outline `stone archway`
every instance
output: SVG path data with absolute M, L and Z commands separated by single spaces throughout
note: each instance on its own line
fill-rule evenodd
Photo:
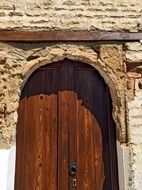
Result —
M 41 66 L 55 62 L 67 58 L 72 60 L 81 61 L 90 65 L 97 69 L 110 89 L 111 96 L 113 104 L 113 117 L 116 123 L 117 131 L 117 136 L 120 142 L 125 142 L 126 138 L 125 124 L 124 112 L 125 110 L 123 106 L 124 106 L 125 97 L 124 86 L 125 82 L 124 71 L 124 67 L 122 63 L 122 51 L 121 46 L 109 46 L 105 45 L 99 48 L 101 49 L 100 54 L 100 58 L 98 55 L 93 49 L 86 46 L 68 45 L 62 44 L 64 45 L 53 46 L 49 48 L 51 48 L 47 55 L 45 57 L 40 55 L 39 58 L 29 61 L 30 62 L 24 66 L 23 71 L 23 80 L 21 84 L 20 83 L 21 89 L 22 89 L 24 85 L 31 73 Z M 38 57 L 36 54 L 31 56 L 35 57 L 33 56 Z M 105 57 L 105 54 L 107 54 L 107 57 Z M 113 56 L 111 54 L 115 53 Z
M 32 49 L 28 50 L 27 56 L 25 56 L 25 52 L 22 50 L 20 50 L 16 47 L 11 54 L 12 58 L 7 60 L 6 61 L 7 65 L 13 64 L 15 61 L 18 68 L 18 70 L 15 70 L 15 74 L 13 78 L 13 73 L 9 73 L 9 83 L 10 84 L 9 90 L 6 91 L 5 95 L 5 99 L 6 115 L 5 113 L 6 120 L 5 125 L 9 126 L 9 131 L 3 129 L 4 137 L 8 132 L 8 137 L 6 147 L 10 147 L 11 145 L 15 144 L 15 135 L 17 120 L 17 112 L 18 104 L 22 88 L 30 75 L 39 67 L 43 65 L 52 63 L 67 58 L 73 60 L 80 61 L 88 64 L 96 68 L 104 79 L 109 87 L 113 104 L 113 117 L 115 121 L 117 129 L 117 136 L 120 143 L 126 142 L 126 138 L 125 115 L 124 103 L 125 101 L 125 94 L 124 87 L 125 81 L 124 72 L 124 68 L 122 60 L 122 45 L 101 45 L 98 54 L 94 49 L 87 46 L 82 45 L 64 44 L 59 45 L 47 46 L 43 49 L 43 48 Z M 12 82 L 10 80 L 12 77 Z M 10 83 L 14 83 L 13 85 Z M 12 174 L 14 174 L 14 170 Z

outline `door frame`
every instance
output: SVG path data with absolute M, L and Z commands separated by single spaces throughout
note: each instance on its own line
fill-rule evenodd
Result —
M 98 64 L 94 64 L 96 60 L 95 60 L 93 64 L 92 60 L 91 55 L 92 57 L 92 53 L 91 51 L 90 56 L 88 52 L 87 51 L 86 59 L 83 59 L 87 61 L 83 61 L 79 51 L 77 54 L 79 55 L 72 55 L 73 52 L 71 52 L 71 55 L 63 55 L 65 56 L 58 55 L 58 53 L 57 51 L 58 59 L 54 57 L 54 56 L 50 58 L 50 61 L 45 59 L 45 58 L 40 61 L 38 59 L 31 64 L 30 62 L 29 65 L 24 72 L 25 74 L 21 86 L 23 87 L 25 84 L 30 75 L 39 67 L 48 63 L 52 63 L 56 61 L 64 59 L 66 57 L 69 59 L 71 59 L 83 62 L 92 66 L 99 71 L 99 72 L 104 79 L 106 83 L 107 83 L 111 93 L 111 97 L 113 100 L 113 112 L 115 112 L 116 111 L 117 101 L 115 101 L 116 97 L 115 98 L 116 95 L 117 87 L 113 85 L 113 83 L 111 77 L 105 72 L 102 69 Z M 15 160 L 16 154 L 16 148 L 14 144 L 11 149 L 6 152 L 6 154 L 5 159 L 6 157 L 8 158 L 4 160 L 7 162 L 5 167 L 9 174 L 8 176 L 7 174 L 7 181 L 11 181 L 9 185 L 7 182 L 7 188 L 10 188 L 7 190 L 13 190 L 13 185 L 15 174 L 15 162 L 13 160 L 13 165 L 9 162 L 9 158 Z M 117 141 L 117 156 L 119 153 L 118 162 L 118 169 L 119 173 L 122 172 L 120 176 L 119 174 L 119 181 L 120 189 L 122 190 L 126 189 L 126 181 L 123 177 L 127 178 L 128 177 L 124 175 L 124 160 L 123 160 L 125 157 L 124 152 L 125 154 L 125 150 L 120 144 L 118 139 Z M 117 123 L 115 119 L 116 126 L 117 130 L 119 128 Z M 119 159 L 120 155 L 122 155 L 122 159 Z M 22 88 L 19 90 L 22 91 Z M 64 45 L 63 48 L 65 48 Z
M 134 41 L 141 40 L 142 38 L 142 32 L 112 32 L 114 31 L 109 32 L 105 31 L 106 32 L 85 31 L 81 30 L 82 31 L 73 31 L 59 30 L 57 31 L 0 31 L 0 41 L 4 41 L 4 42 L 8 41 L 17 42 L 35 42 L 60 41 L 101 41 L 106 40 L 113 41 L 127 41 L 129 40 Z

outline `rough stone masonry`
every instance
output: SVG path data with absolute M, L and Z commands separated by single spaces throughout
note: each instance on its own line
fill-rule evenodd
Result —
M 15 145 L 16 139 L 16 126 L 18 117 L 17 112 L 20 94 L 25 82 L 35 69 L 45 64 L 49 64 L 65 58 L 82 61 L 95 67 L 100 73 L 109 87 L 111 94 L 113 105 L 113 117 L 115 121 L 117 129 L 117 141 L 119 142 L 122 154 L 118 154 L 119 176 L 120 190 L 141 190 L 142 186 L 142 97 L 142 41 L 117 42 L 74 43 L 40 43 L 36 44 L 30 43 L 0 43 L 0 151 L 8 150 Z M 0 5 L 0 30 L 30 30 L 34 31 L 45 30 L 77 30 L 110 31 L 126 31 L 135 32 L 142 31 L 142 0 L 88 0 L 37 0 L 1 0 Z M 14 170 L 12 179 L 6 174 L 0 181 L 0 188 L 3 182 L 3 190 L 13 190 L 14 186 L 8 186 L 11 182 L 7 182 L 14 178 Z M 9 159 L 5 159 L 7 162 L 7 172 L 12 170 L 9 163 Z M 1 169 L 3 162 L 0 158 L 0 171 L 5 171 Z M 0 152 L 0 157 L 3 153 Z
M 120 31 L 127 30 L 136 32 L 142 29 L 142 0 L 77 0 L 41 0 L 1 0 L 0 5 L 0 29 L 9 30 L 30 30 L 28 29 L 37 30 L 56 30 L 60 29 L 73 30 L 89 30 L 114 31 L 118 30 Z

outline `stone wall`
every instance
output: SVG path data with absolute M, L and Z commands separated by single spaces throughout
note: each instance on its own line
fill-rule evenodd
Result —
M 118 151 L 119 169 L 119 179 L 123 177 L 120 181 L 120 190 L 141 190 L 142 186 L 142 96 L 142 40 L 135 42 L 122 42 L 80 43 L 66 44 L 44 43 L 33 44 L 25 43 L 0 43 L 0 156 L 0 170 L 6 177 L 0 181 L 0 187 L 5 187 L 2 190 L 13 190 L 14 178 L 14 169 L 8 169 L 10 167 L 14 168 L 14 163 L 15 157 L 12 157 L 12 164 L 9 160 L 10 156 L 15 154 L 15 135 L 18 115 L 17 112 L 21 91 L 27 79 L 34 70 L 40 66 L 46 64 L 67 58 L 87 63 L 96 68 L 109 86 L 113 103 L 113 115 L 117 129 L 117 139 L 119 142 L 121 151 Z M 140 0 L 52 0 L 0 0 L 0 30 L 83 30 L 106 31 L 128 31 L 135 32 L 142 31 L 142 1 Z M 7 174 L 12 172 L 12 177 Z M 5 167 L 4 160 L 7 162 Z M 2 186 L 1 183 L 5 184 Z
M 142 30 L 142 0 L 81 0 L 75 1 L 77 0 L 0 0 L 0 29 L 9 30 L 30 30 L 28 29 L 37 30 L 58 30 L 62 29 L 71 30 L 83 30 L 120 31 L 134 31 L 134 32 Z
M 142 43 L 140 42 L 133 42 L 129 43 L 126 43 L 126 54 L 125 58 L 127 73 L 127 89 L 126 93 L 127 111 L 127 126 L 129 133 L 129 141 L 127 145 L 129 147 L 131 147 L 131 154 L 129 155 L 131 159 L 131 165 L 130 178 L 129 185 L 132 189 L 136 190 L 140 190 L 142 186 L 142 170 L 140 166 L 142 163 L 142 140 L 141 136 L 142 132 Z
M 21 44 L 17 43 L 13 44 L 7 44 L 1 43 L 0 45 L 1 59 L 1 67 L 0 74 L 1 78 L 0 82 L 2 90 L 1 112 L 0 137 L 0 148 L 4 148 L 9 147 L 15 142 L 15 133 L 17 121 L 17 110 L 19 103 L 20 94 L 23 86 L 27 79 L 33 71 L 41 65 L 51 63 L 57 61 L 62 60 L 66 57 L 67 58 L 84 62 L 89 64 L 97 68 L 110 88 L 113 104 L 113 116 L 117 124 L 118 137 L 121 142 L 125 142 L 126 137 L 125 116 L 125 103 L 124 105 L 125 97 L 125 67 L 123 61 L 123 49 L 121 44 L 92 44 L 90 48 L 89 45 L 62 44 L 58 44 L 54 45 L 45 43 L 43 44 Z M 100 49 L 99 54 L 96 50 Z
M 142 130 L 142 79 L 141 59 L 142 53 L 141 46 L 141 42 L 135 42 L 123 43 L 119 42 L 111 43 L 105 43 L 100 43 L 72 44 L 68 43 L 64 44 L 42 43 L 35 44 L 23 43 L 0 43 L 0 148 L 3 149 L 9 148 L 15 145 L 15 136 L 17 121 L 17 112 L 21 91 L 26 81 L 33 71 L 42 65 L 47 64 L 61 60 L 66 57 L 70 59 L 81 61 L 91 65 L 98 70 L 108 85 L 109 86 L 113 103 L 113 115 L 117 129 L 117 138 L 121 145 L 122 155 L 121 172 L 124 172 L 125 184 L 123 188 L 133 190 L 139 190 L 142 184 L 141 183 L 142 170 L 141 169 L 142 161 L 141 157 L 142 153 L 142 142 L 141 138 Z

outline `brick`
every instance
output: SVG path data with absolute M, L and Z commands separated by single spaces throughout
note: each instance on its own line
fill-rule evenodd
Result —
M 140 73 L 132 72 L 128 72 L 127 75 L 128 77 L 133 78 L 141 78 L 142 76 Z

